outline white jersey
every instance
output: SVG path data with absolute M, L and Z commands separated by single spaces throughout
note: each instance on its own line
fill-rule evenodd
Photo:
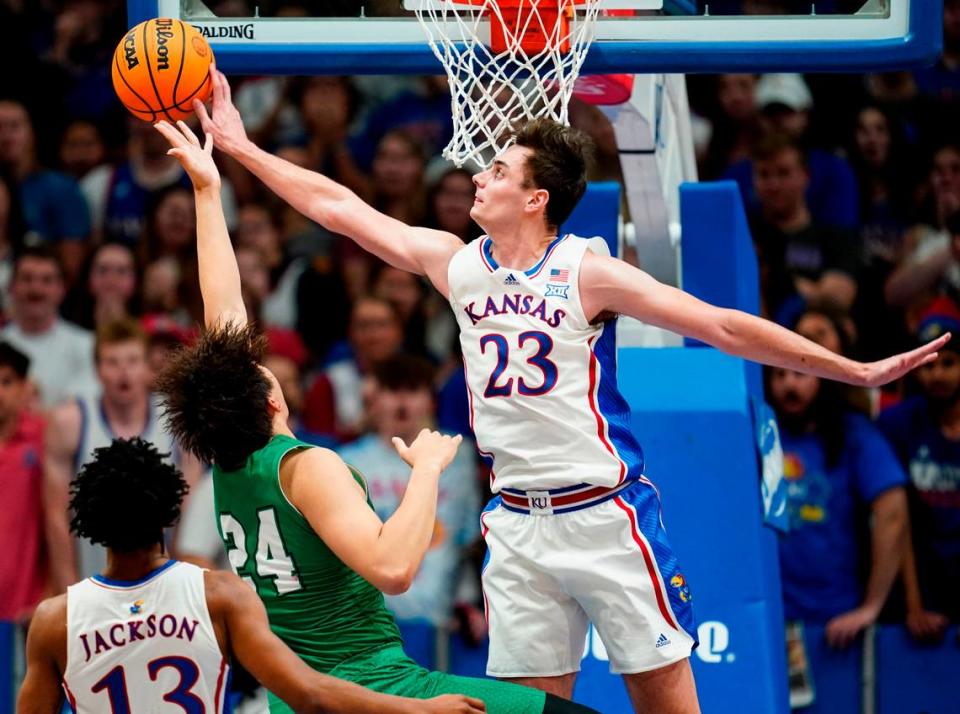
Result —
M 198 567 L 178 561 L 171 561 L 139 581 L 114 581 L 97 575 L 67 588 L 67 663 L 62 683 L 76 714 L 133 713 L 179 711 L 216 713 L 224 711 L 229 666 L 219 647 L 206 603 L 203 571 Z
M 500 267 L 493 258 L 490 237 L 481 237 L 454 255 L 448 267 L 449 299 L 460 327 L 472 422 L 479 449 L 492 468 L 491 487 L 496 494 L 501 488 L 527 490 L 550 489 L 587 484 L 611 487 L 642 476 L 644 455 L 631 433 L 629 408 L 617 389 L 615 320 L 590 325 L 583 311 L 579 291 L 579 275 L 582 259 L 588 247 L 599 253 L 602 242 L 566 235 L 554 240 L 536 265 L 526 271 Z

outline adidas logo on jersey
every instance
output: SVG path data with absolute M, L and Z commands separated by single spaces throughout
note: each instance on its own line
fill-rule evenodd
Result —
M 511 272 L 504 281 L 504 285 L 512 286 L 519 285 L 519 281 L 515 277 Z
M 656 642 L 656 648 L 660 648 L 670 644 L 670 641 L 662 632 Z

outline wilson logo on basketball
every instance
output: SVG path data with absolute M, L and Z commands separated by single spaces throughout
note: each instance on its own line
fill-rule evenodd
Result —
M 139 61 L 137 55 L 137 50 L 136 46 L 135 33 L 131 32 L 125 36 L 123 43 L 124 58 L 126 62 L 128 71 L 131 70 L 139 65 Z
M 209 97 L 212 85 L 209 72 L 213 54 L 209 45 L 196 28 L 175 18 L 155 18 L 141 23 L 124 34 L 115 49 L 111 71 L 113 85 L 119 99 L 134 116 L 149 122 L 165 119 L 171 122 L 188 118 L 193 112 L 193 100 L 204 101 Z
M 167 46 L 168 41 L 174 38 L 174 34 L 172 31 L 172 20 L 160 18 L 156 20 L 156 42 L 157 46 L 156 51 L 157 63 L 156 67 L 158 71 L 169 69 L 169 49 Z

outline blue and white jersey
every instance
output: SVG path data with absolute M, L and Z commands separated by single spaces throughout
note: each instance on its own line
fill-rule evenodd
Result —
M 97 575 L 69 587 L 67 593 L 67 661 L 62 685 L 76 714 L 179 711 L 216 713 L 223 712 L 230 668 L 220 649 L 207 606 L 203 570 L 193 565 L 171 560 L 139 581 L 116 581 Z
M 492 467 L 491 488 L 495 493 L 504 488 L 527 490 L 553 489 L 584 484 L 611 487 L 643 475 L 643 452 L 630 431 L 630 409 L 617 389 L 615 320 L 590 325 L 583 311 L 579 291 L 579 271 L 585 251 L 608 252 L 601 239 L 589 240 L 567 234 L 553 240 L 537 264 L 525 271 L 500 267 L 493 258 L 491 239 L 485 236 L 465 247 L 452 258 L 448 268 L 449 299 L 460 327 L 472 422 L 479 450 Z

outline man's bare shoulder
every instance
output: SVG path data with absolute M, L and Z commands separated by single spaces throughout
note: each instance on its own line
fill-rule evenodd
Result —
M 298 450 L 286 456 L 281 463 L 280 469 L 281 485 L 285 494 L 296 505 L 305 487 L 315 494 L 317 489 L 341 491 L 352 484 L 354 488 L 360 488 L 353 479 L 347 465 L 339 455 L 333 450 L 318 446 Z
M 38 641 L 46 651 L 53 655 L 61 648 L 65 646 L 67 631 L 67 593 L 59 595 L 43 600 L 34 611 L 30 626 L 31 637 Z

